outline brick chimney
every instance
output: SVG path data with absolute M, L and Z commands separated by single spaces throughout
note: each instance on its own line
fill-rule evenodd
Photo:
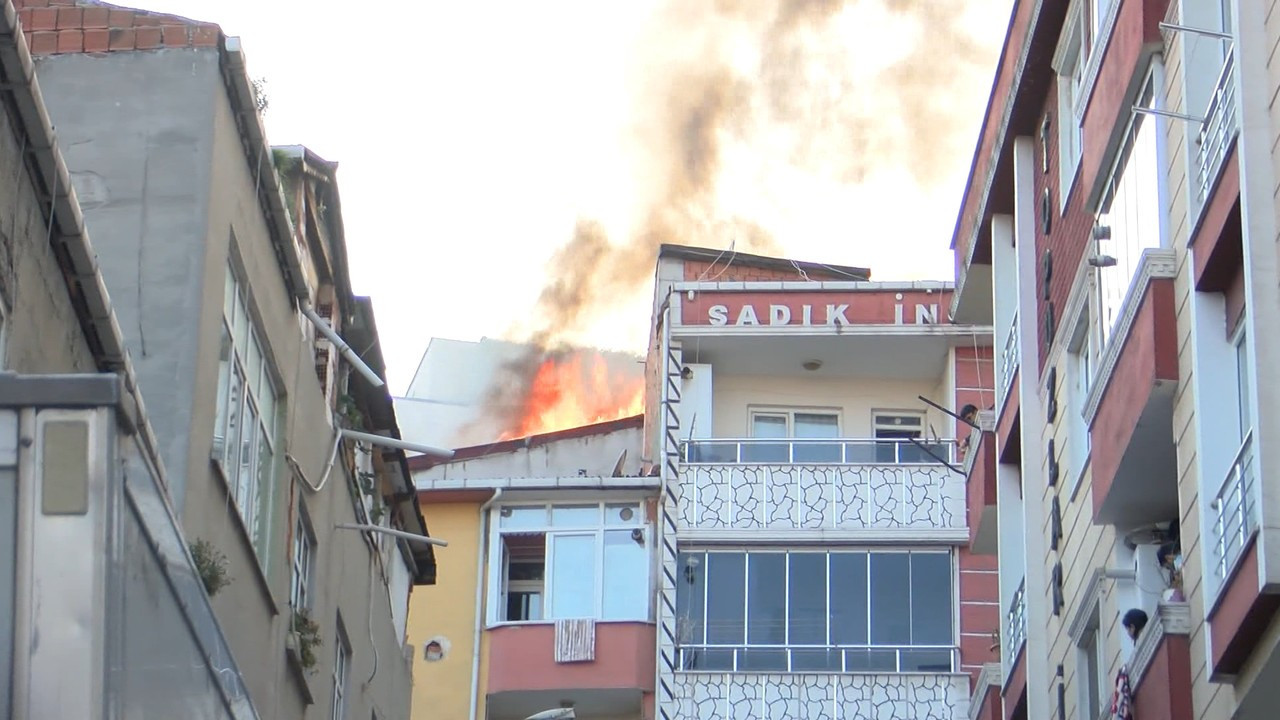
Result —
M 168 48 L 216 48 L 221 44 L 222 32 L 220 26 L 176 16 L 116 6 L 92 0 L 12 0 L 19 13 L 19 21 L 32 55 L 76 53 L 100 53 Z

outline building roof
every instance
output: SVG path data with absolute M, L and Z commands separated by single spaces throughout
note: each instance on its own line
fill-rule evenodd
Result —
M 812 274 L 832 278 L 855 281 L 865 281 L 870 279 L 871 272 L 869 268 L 821 263 L 758 255 L 740 252 L 681 245 L 662 244 L 659 251 L 659 259 L 670 257 L 680 259 L 715 263 L 721 261 L 740 267 L 751 267 L 774 271 L 781 271 L 799 276 Z
M 220 47 L 222 32 L 218 25 L 173 15 L 123 7 L 93 0 L 15 0 L 21 24 L 28 41 L 32 54 L 95 53 L 182 47 Z
M 643 428 L 644 414 L 623 418 L 498 442 L 455 449 L 453 459 L 446 461 L 435 461 L 426 456 L 416 456 L 409 459 L 409 469 L 414 470 L 424 470 L 429 468 L 477 458 L 541 446 L 559 441 L 603 435 L 628 429 Z

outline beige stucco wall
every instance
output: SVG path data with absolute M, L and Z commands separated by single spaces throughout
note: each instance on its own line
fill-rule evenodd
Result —
M 414 649 L 412 712 L 414 720 L 458 719 L 467 720 L 471 695 L 471 672 L 475 649 L 474 634 L 477 622 L 475 602 L 480 523 L 479 502 L 433 503 L 427 493 L 422 500 L 423 514 L 434 535 L 449 540 L 450 546 L 437 552 L 438 573 L 436 586 L 419 588 L 411 598 L 408 623 L 408 638 Z M 434 637 L 444 637 L 450 645 L 447 655 L 439 661 L 427 662 L 423 655 L 423 647 Z M 482 682 L 478 700 L 478 718 L 484 718 L 484 691 Z M 487 668 L 481 663 L 482 679 Z
M 750 412 L 754 409 L 778 408 L 835 411 L 840 413 L 841 435 L 850 438 L 868 438 L 872 436 L 872 411 L 919 411 L 928 409 L 927 420 L 941 437 L 947 436 L 951 425 L 948 418 L 923 404 L 917 396 L 922 395 L 948 407 L 953 404 L 938 396 L 942 385 L 938 380 L 905 381 L 737 375 L 717 373 L 714 378 L 713 393 L 714 437 L 733 438 L 750 436 Z

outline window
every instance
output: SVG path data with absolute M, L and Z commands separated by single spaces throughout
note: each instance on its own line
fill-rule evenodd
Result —
M 1249 376 L 1249 371 L 1246 333 L 1241 322 L 1241 329 L 1234 342 L 1235 354 L 1235 366 L 1237 393 L 1236 400 L 1238 411 L 1237 415 L 1238 425 L 1238 439 L 1242 444 L 1252 428 L 1251 411 L 1251 384 Z
M 951 672 L 954 666 L 955 635 L 952 558 L 948 551 L 780 551 L 722 552 L 683 552 L 679 558 L 680 578 L 677 587 L 677 635 L 682 670 L 798 672 Z
M 925 419 L 924 413 L 895 411 L 894 412 L 874 411 L 872 419 L 873 435 L 876 440 L 888 440 L 893 442 L 876 442 L 874 462 L 885 463 L 920 463 L 935 462 L 922 447 L 911 440 L 918 441 L 924 439 Z M 947 458 L 947 449 L 934 446 L 934 452 L 943 458 Z
M 1098 613 L 1096 608 L 1077 646 L 1078 663 L 1077 676 L 1079 691 L 1079 700 L 1082 710 L 1081 717 L 1087 720 L 1094 720 L 1102 715 L 1103 704 L 1110 697 L 1106 690 L 1109 684 L 1106 677 L 1105 646 L 1104 638 L 1101 634 Z
M 1084 311 L 1081 315 L 1068 347 L 1068 359 L 1069 403 L 1068 414 L 1070 426 L 1069 458 L 1068 471 L 1072 479 L 1071 495 L 1072 499 L 1081 482 L 1083 471 L 1091 451 L 1091 439 L 1088 426 L 1084 418 L 1084 412 L 1092 386 L 1093 375 L 1096 371 L 1097 355 L 1096 329 L 1090 322 L 1088 312 Z
M 295 610 L 304 611 L 311 609 L 311 595 L 316 541 L 304 507 L 300 505 L 294 531 L 291 576 L 290 603 Z
M 218 402 L 212 457 L 220 467 L 245 528 L 260 559 L 264 559 L 269 530 L 268 525 L 274 490 L 277 394 L 257 332 L 249 315 L 245 290 L 230 267 L 226 275 L 220 355 Z
M 348 689 L 349 668 L 352 651 L 343 625 L 339 617 L 336 635 L 334 669 L 332 678 L 333 686 L 331 709 L 332 720 L 345 720 L 347 713 L 346 697 Z
M 1077 113 L 1084 101 L 1085 60 L 1083 22 L 1077 5 L 1068 20 L 1053 64 L 1057 73 L 1057 92 L 1059 183 L 1060 210 L 1064 209 L 1080 162 L 1082 151 L 1082 131 Z
M 637 502 L 515 506 L 504 506 L 497 511 L 496 545 L 501 553 L 500 576 L 494 584 L 500 594 L 491 602 L 490 622 L 538 621 L 574 618 L 592 618 L 600 620 L 648 620 L 649 554 L 642 505 Z
M 1099 260 L 1097 274 L 1097 321 L 1101 330 L 1101 343 L 1106 346 L 1121 316 L 1126 295 L 1139 267 L 1143 251 L 1163 246 L 1163 211 L 1161 200 L 1158 126 L 1154 119 L 1142 113 L 1134 112 L 1124 141 L 1118 153 L 1112 176 L 1105 189 L 1096 223 L 1104 237 L 1096 241 L 1096 256 Z M 1153 75 L 1149 75 L 1136 106 L 1156 108 Z
M 1104 44 L 1102 34 L 1104 24 L 1107 20 L 1110 10 L 1116 0 L 1090 0 L 1090 21 L 1089 46 L 1091 54 L 1098 47 Z
M 751 411 L 751 436 L 755 439 L 798 439 L 806 442 L 756 442 L 744 444 L 742 450 L 742 462 L 839 462 L 841 458 L 841 443 L 811 442 L 815 440 L 840 438 L 840 419 L 838 413 L 831 412 L 771 409 Z

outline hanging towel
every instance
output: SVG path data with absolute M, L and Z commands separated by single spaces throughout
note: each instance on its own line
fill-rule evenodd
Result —
M 593 619 L 562 619 L 555 622 L 555 662 L 561 663 L 593 661 L 595 645 L 595 623 Z

